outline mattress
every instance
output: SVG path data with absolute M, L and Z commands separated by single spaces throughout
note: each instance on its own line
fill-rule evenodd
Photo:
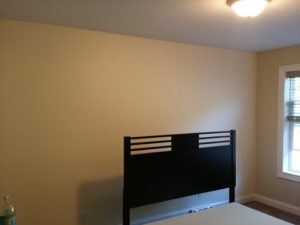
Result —
M 268 215 L 247 207 L 237 203 L 228 204 L 201 211 L 171 218 L 151 223 L 147 225 L 291 225 L 291 223 L 286 222 Z

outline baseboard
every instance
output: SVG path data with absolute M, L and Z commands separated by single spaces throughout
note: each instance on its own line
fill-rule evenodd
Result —
M 300 207 L 299 207 L 282 202 L 268 197 L 257 194 L 253 194 L 253 200 L 273 207 L 293 214 L 296 215 L 300 216 Z
M 242 204 L 248 202 L 252 201 L 256 201 L 273 207 L 281 210 L 287 212 L 300 216 L 300 207 L 295 206 L 284 202 L 267 197 L 259 194 L 253 193 L 255 194 L 250 195 L 242 196 L 236 198 L 236 202 L 238 202 Z

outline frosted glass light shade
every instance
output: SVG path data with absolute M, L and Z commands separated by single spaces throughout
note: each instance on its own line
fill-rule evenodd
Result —
M 227 4 L 232 7 L 232 8 L 235 12 L 237 14 L 242 17 L 254 17 L 261 13 L 265 8 L 270 0 L 227 0 Z

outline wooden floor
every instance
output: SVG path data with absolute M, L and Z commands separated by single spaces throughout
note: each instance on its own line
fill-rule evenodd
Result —
M 266 205 L 261 203 L 252 201 L 253 202 L 244 203 L 244 205 L 254 209 L 270 215 L 293 224 L 300 225 L 300 216 L 294 215 L 290 213 L 286 212 L 280 210 Z

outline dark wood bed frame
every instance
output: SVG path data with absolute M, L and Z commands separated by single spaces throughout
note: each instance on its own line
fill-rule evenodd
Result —
M 137 207 L 183 197 L 226 188 L 229 188 L 229 202 L 234 202 L 235 198 L 236 172 L 235 152 L 236 138 L 236 130 L 224 131 L 180 134 L 131 137 L 124 137 L 124 178 L 123 201 L 123 225 L 130 225 L 130 209 Z

